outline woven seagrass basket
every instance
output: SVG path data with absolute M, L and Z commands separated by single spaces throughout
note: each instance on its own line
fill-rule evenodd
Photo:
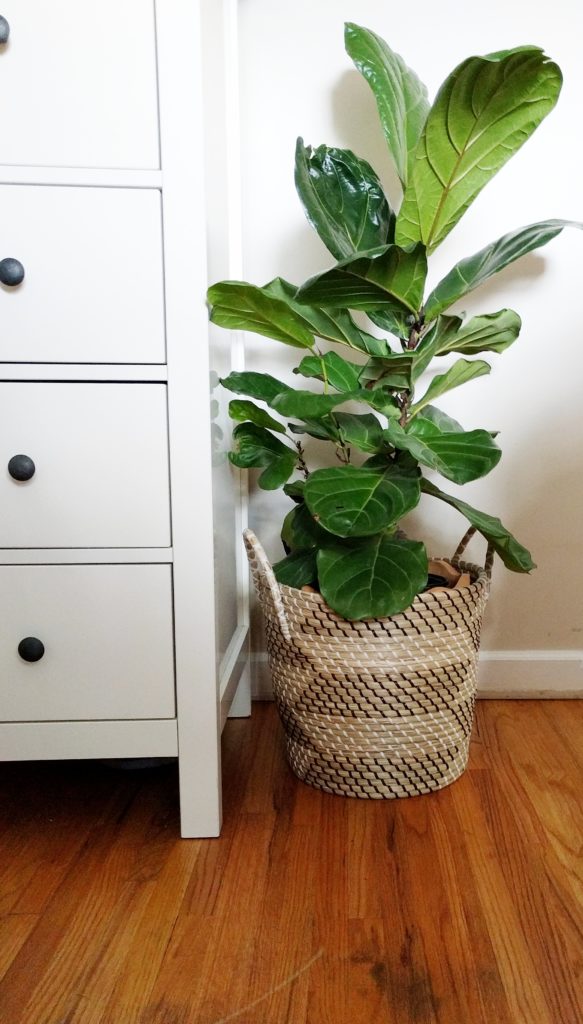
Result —
M 270 666 L 276 702 L 286 735 L 288 761 L 295 774 L 306 783 L 335 794 L 363 798 L 392 798 L 425 794 L 455 782 L 467 766 L 476 690 L 476 674 L 482 618 L 489 591 L 493 553 L 489 548 L 485 568 L 458 560 L 475 530 L 470 529 L 449 562 L 472 576 L 470 587 L 419 594 L 407 610 L 389 618 L 360 621 L 345 620 L 330 609 L 320 594 L 305 592 L 278 584 L 265 552 L 252 531 L 246 529 L 244 537 L 255 587 L 264 613 Z

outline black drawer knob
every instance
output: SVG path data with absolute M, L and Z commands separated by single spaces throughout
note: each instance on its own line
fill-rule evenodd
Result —
M 45 652 L 45 647 L 41 640 L 35 637 L 26 637 L 21 640 L 18 647 L 18 652 L 21 658 L 28 662 L 37 662 L 42 658 Z
M 6 286 L 13 287 L 20 285 L 24 279 L 25 273 L 24 266 L 15 258 L 8 257 L 0 260 L 0 282 Z
M 5 44 L 8 42 L 10 31 L 10 27 L 8 22 L 5 17 L 0 15 L 0 45 Z
M 31 479 L 35 472 L 35 465 L 33 460 L 26 455 L 19 454 L 12 457 L 8 464 L 8 469 L 9 473 L 14 480 L 21 481 L 25 481 Z

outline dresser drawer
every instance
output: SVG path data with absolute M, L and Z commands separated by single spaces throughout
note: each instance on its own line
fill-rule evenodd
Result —
M 99 4 L 72 0 L 3 0 L 1 12 L 10 25 L 9 41 L 0 54 L 0 94 L 3 98 L 0 163 L 62 166 L 152 168 L 159 166 L 154 8 L 154 0 L 100 0 Z
M 0 260 L 16 259 L 22 268 L 13 281 L 25 274 L 20 284 L 0 284 L 0 362 L 143 363 L 165 363 L 165 347 L 160 194 L 157 190 L 0 185 Z
M 162 547 L 170 545 L 166 388 L 164 384 L 36 383 L 0 383 L 0 548 L 119 547 Z
M 0 567 L 0 656 L 2 667 L 0 682 L 0 721 L 27 721 L 168 718 L 175 716 L 171 575 L 170 565 L 21 565 Z M 40 655 L 40 661 L 25 660 Z

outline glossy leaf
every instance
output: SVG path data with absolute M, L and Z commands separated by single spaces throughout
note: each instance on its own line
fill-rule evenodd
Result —
M 281 532 L 281 538 L 284 544 L 290 551 L 307 550 L 315 547 L 329 539 L 329 535 L 317 524 L 304 502 L 294 506 L 285 517 Z
M 288 304 L 267 294 L 265 290 L 244 282 L 228 281 L 215 285 L 208 290 L 208 300 L 211 305 L 210 319 L 213 323 L 226 328 L 253 332 L 298 348 L 312 348 L 314 344 L 314 337 L 302 318 L 291 309 Z
M 315 378 L 325 382 L 340 392 L 350 392 L 356 390 L 359 386 L 359 377 L 362 366 L 349 362 L 335 352 L 327 352 L 322 357 L 316 356 L 305 356 L 294 372 L 309 378 Z
M 381 413 L 390 419 L 399 419 L 401 415 L 401 408 L 394 396 L 391 388 L 381 387 L 373 389 L 363 389 L 360 394 L 364 396 L 362 400 L 376 411 Z
M 289 386 L 270 375 L 251 371 L 235 371 L 219 381 L 223 387 L 237 394 L 240 394 L 263 401 L 270 405 L 276 397 L 292 390 Z
M 419 245 L 402 248 L 390 245 L 341 262 L 331 269 L 310 279 L 299 291 L 297 297 L 301 303 L 314 303 L 318 305 L 367 310 L 387 307 L 398 315 L 416 314 L 421 304 L 427 269 L 427 262 L 424 247 Z
M 369 536 L 387 528 L 416 506 L 419 500 L 419 472 L 414 466 L 402 467 L 390 461 L 384 469 L 357 468 L 351 465 L 317 470 L 311 474 L 306 483 L 303 496 L 310 511 L 324 529 L 341 537 Z
M 299 435 L 304 434 L 319 440 L 328 441 L 332 441 L 336 444 L 340 439 L 340 435 L 335 423 L 336 414 L 329 414 L 318 419 L 314 418 L 304 418 L 301 423 L 289 423 L 289 427 L 292 432 Z
M 466 483 L 486 475 L 498 464 L 502 454 L 488 431 L 479 429 L 467 432 L 442 431 L 434 422 L 419 417 L 410 426 L 409 430 L 405 431 L 397 423 L 391 423 L 383 435 L 398 449 L 409 452 L 417 462 L 438 471 L 448 479 L 460 484 Z
M 429 109 L 426 88 L 413 71 L 408 68 L 401 57 L 389 48 L 386 42 L 374 33 L 353 23 L 345 25 L 345 46 L 356 67 L 366 79 L 374 93 L 384 133 L 400 179 L 404 188 L 407 184 L 410 164 Z
M 337 406 L 359 396 L 359 392 L 352 394 L 319 394 L 308 391 L 290 389 L 283 394 L 278 395 L 271 403 L 272 408 L 283 415 L 301 419 L 317 419 L 329 413 Z
M 303 586 L 316 584 L 317 578 L 316 549 L 311 549 L 304 551 L 294 552 L 272 565 L 276 580 L 281 584 L 298 589 Z
M 274 489 L 281 486 L 288 480 L 295 468 L 298 460 L 298 453 L 285 445 L 266 429 L 253 423 L 241 423 L 232 431 L 236 450 L 229 454 L 230 461 L 239 468 L 266 467 L 258 479 L 259 486 L 267 490 Z
M 524 143 L 556 103 L 562 83 L 561 70 L 537 47 L 527 46 L 484 56 L 473 56 L 461 63 L 444 82 L 429 113 L 416 150 L 414 163 L 397 221 L 396 240 L 402 247 L 421 240 L 430 252 L 444 239 L 485 185 Z
M 425 312 L 427 320 L 433 320 L 437 315 L 510 264 L 526 254 L 544 245 L 558 235 L 565 226 L 582 227 L 575 222 L 554 219 L 536 223 L 508 233 L 473 255 L 462 260 L 442 279 L 427 299 Z
M 391 352 L 386 340 L 377 338 L 358 327 L 345 309 L 323 309 L 298 303 L 295 298 L 297 287 L 281 279 L 276 279 L 262 288 L 240 282 L 226 282 L 213 286 L 208 293 L 209 301 L 215 302 L 211 310 L 211 320 L 221 326 L 252 332 L 301 348 L 313 348 L 316 337 L 346 345 L 354 349 L 368 354 L 381 356 Z
M 336 442 L 339 438 L 339 432 L 334 421 L 338 414 L 335 414 L 333 420 L 330 414 L 319 418 L 304 418 L 301 423 L 289 423 L 288 427 L 291 432 L 295 434 L 306 434 L 320 440 L 331 440 Z
M 369 386 L 374 388 L 384 386 L 399 390 L 411 388 L 413 361 L 413 355 L 406 353 L 398 355 L 396 354 L 389 359 L 371 358 L 361 370 L 360 379 L 361 385 Z
M 424 337 L 415 353 L 415 365 L 414 374 L 416 379 L 430 362 L 431 358 L 451 352 L 457 352 L 473 355 L 486 351 L 501 353 L 517 340 L 521 327 L 521 320 L 517 313 L 509 309 L 504 309 L 494 313 L 473 317 L 464 324 L 461 317 L 455 316 L 440 315 L 433 326 Z
M 303 493 L 305 485 L 305 480 L 297 479 L 284 485 L 283 489 L 284 493 L 298 503 L 303 501 Z
M 518 572 L 529 572 L 536 567 L 530 554 L 503 525 L 499 519 L 476 509 L 467 503 L 456 497 L 446 494 L 428 480 L 422 479 L 422 490 L 426 493 L 440 499 L 455 508 L 466 517 L 471 524 L 480 532 L 493 547 L 508 569 Z
M 259 426 L 285 434 L 286 432 L 286 427 L 272 417 L 264 410 L 257 406 L 253 402 L 246 400 L 234 400 L 229 403 L 229 414 L 231 418 L 238 422 L 242 422 L 249 421 Z
M 331 608 L 346 619 L 359 620 L 395 615 L 409 607 L 416 595 L 426 585 L 428 569 L 427 555 L 423 543 L 399 539 L 382 534 L 369 539 L 328 545 L 318 552 L 317 562 L 320 591 Z
M 356 414 L 337 412 L 335 418 L 342 440 L 348 445 L 357 447 L 361 451 L 373 454 L 379 452 L 383 446 L 382 426 L 376 417 L 372 414 Z
M 346 345 L 351 348 L 371 355 L 382 356 L 390 353 L 390 347 L 385 339 L 380 339 L 368 333 L 357 326 L 347 310 L 334 308 L 322 309 L 312 305 L 300 304 L 296 299 L 298 287 L 280 278 L 276 278 L 263 288 L 265 292 L 285 302 L 296 315 L 301 318 L 306 326 L 314 335 L 326 340 Z
M 356 253 L 389 243 L 394 232 L 395 217 L 390 208 L 377 175 L 369 164 L 350 151 L 320 145 L 317 149 L 305 145 L 300 137 L 296 144 L 295 177 L 296 188 L 308 219 L 328 249 L 338 261 Z
M 434 423 L 442 433 L 449 432 L 465 432 L 460 423 L 438 408 L 432 405 L 426 405 L 422 413 L 419 418 Z
M 436 376 L 432 381 L 423 398 L 412 406 L 410 412 L 413 417 L 422 409 L 436 398 L 468 381 L 483 375 L 490 373 L 491 368 L 489 364 L 482 360 L 469 361 L 464 359 L 458 359 L 452 367 L 443 374 Z
M 367 316 L 374 324 L 399 339 L 406 339 L 409 334 L 409 322 L 413 315 L 404 310 L 400 311 L 395 310 L 391 312 L 386 309 L 367 310 Z

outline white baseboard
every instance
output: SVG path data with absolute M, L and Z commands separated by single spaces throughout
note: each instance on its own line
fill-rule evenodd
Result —
M 538 699 L 583 698 L 583 650 L 513 650 L 507 651 L 483 651 L 480 655 L 478 697 L 486 699 Z M 273 700 L 267 655 L 264 651 L 251 654 L 252 694 L 254 700 Z

